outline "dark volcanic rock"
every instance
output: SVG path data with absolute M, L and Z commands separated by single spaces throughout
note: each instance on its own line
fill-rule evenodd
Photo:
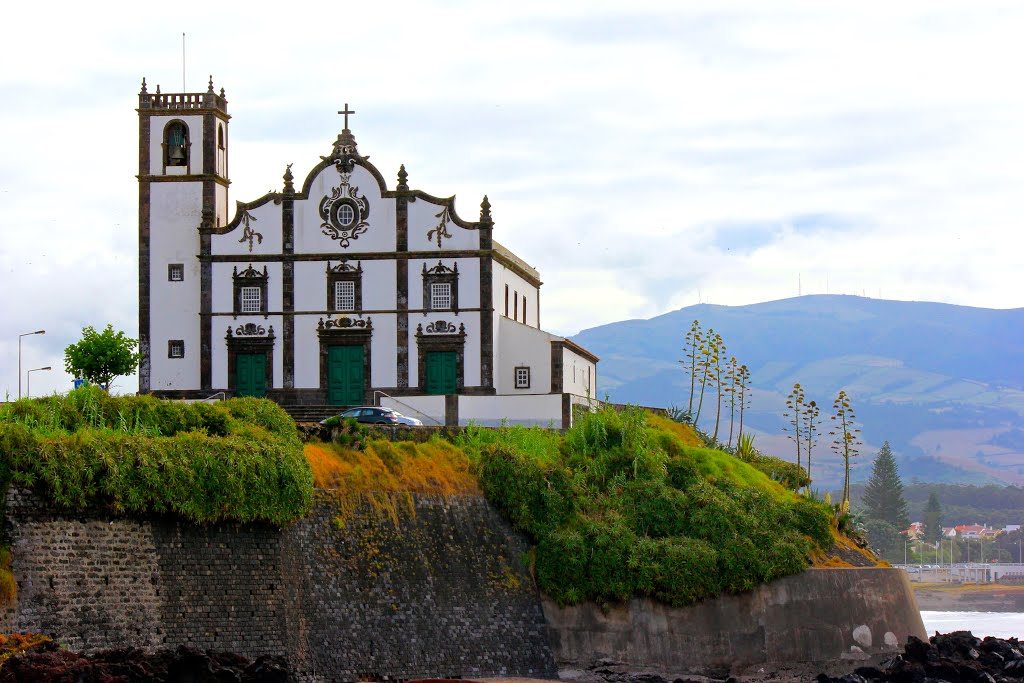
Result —
M 0 670 L 0 683 L 148 683 L 152 682 L 175 683 L 291 683 L 295 678 L 283 657 L 262 656 L 253 663 L 237 654 L 194 650 L 180 646 L 176 651 L 164 650 L 148 655 L 141 650 L 128 648 L 102 651 L 91 655 L 83 655 L 59 649 L 51 642 L 10 658 Z
M 1024 653 L 1017 639 L 977 638 L 967 630 L 944 634 L 937 634 L 925 642 L 910 636 L 903 652 L 877 667 L 861 667 L 851 674 L 838 678 L 832 678 L 824 674 L 818 676 L 819 683 L 872 683 L 879 682 L 914 683 L 951 682 L 1015 683 L 1024 680 Z

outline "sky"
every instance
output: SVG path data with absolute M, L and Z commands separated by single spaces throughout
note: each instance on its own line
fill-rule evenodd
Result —
M 32 395 L 68 389 L 62 350 L 88 326 L 112 325 L 137 337 L 137 96 L 142 77 L 165 92 L 182 92 L 182 32 L 186 33 L 184 89 L 204 92 L 209 74 L 229 99 L 231 200 L 250 201 L 279 186 L 286 163 L 300 180 L 330 148 L 342 124 L 336 112 L 347 102 L 359 147 L 391 182 L 404 162 L 411 187 L 439 196 L 456 195 L 459 214 L 473 220 L 483 194 L 491 199 L 495 238 L 541 271 L 543 327 L 560 335 L 627 318 L 647 318 L 697 302 L 739 305 L 811 293 L 841 293 L 999 308 L 1024 307 L 1020 198 L 1024 184 L 1024 96 L 1018 67 L 1024 60 L 1024 4 L 984 2 L 628 2 L 526 0 L 513 3 L 471 2 L 305 3 L 285 5 L 158 3 L 17 3 L 6 11 L 0 51 L 0 122 L 6 134 L 0 159 L 0 396 L 18 393 L 18 334 L 46 329 L 22 340 L 22 369 L 53 367 L 32 374 Z M 133 377 L 117 380 L 115 391 L 134 392 L 138 383 Z

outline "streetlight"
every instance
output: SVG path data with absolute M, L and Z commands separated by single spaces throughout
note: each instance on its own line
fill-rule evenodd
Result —
M 20 334 L 18 337 L 18 372 L 19 376 L 18 391 L 18 398 L 21 399 L 21 341 L 23 336 L 38 335 L 45 334 L 45 330 L 38 330 L 32 332 Z
M 26 374 L 27 376 L 27 382 L 26 391 L 27 397 L 30 397 L 30 388 L 31 372 L 38 371 L 49 371 L 52 369 L 49 365 L 44 367 L 42 367 L 28 370 Z

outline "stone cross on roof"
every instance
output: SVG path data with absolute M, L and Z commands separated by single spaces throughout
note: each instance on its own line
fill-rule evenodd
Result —
M 348 130 L 349 127 L 348 122 L 348 118 L 349 114 L 355 114 L 354 110 L 349 110 L 349 106 L 346 102 L 343 110 L 336 112 L 340 115 L 344 115 L 344 129 Z

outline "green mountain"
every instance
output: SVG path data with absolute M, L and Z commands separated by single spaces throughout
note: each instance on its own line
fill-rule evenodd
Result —
M 680 363 L 685 333 L 694 319 L 722 334 L 728 351 L 751 369 L 753 396 L 745 421 L 756 432 L 758 446 L 781 457 L 795 457 L 795 450 L 784 434 L 784 396 L 798 380 L 826 412 L 841 387 L 853 396 L 865 442 L 854 478 L 867 478 L 870 458 L 885 439 L 890 441 L 906 480 L 1024 484 L 1024 309 L 996 310 L 935 303 L 890 301 L 839 295 L 816 295 L 736 307 L 697 304 L 647 320 L 622 321 L 582 331 L 572 339 L 600 356 L 598 393 L 617 402 L 656 406 L 688 406 L 689 380 Z M 827 433 L 815 451 L 815 484 L 827 489 L 840 476 L 838 459 L 830 452 Z M 702 427 L 714 427 L 714 394 L 701 414 Z

